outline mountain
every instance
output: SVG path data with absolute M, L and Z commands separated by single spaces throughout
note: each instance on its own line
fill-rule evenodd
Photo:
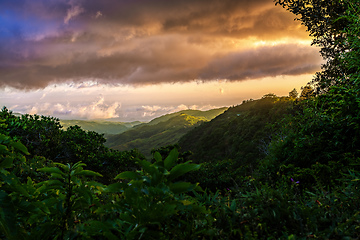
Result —
M 294 99 L 287 97 L 279 97 L 271 95 L 265 95 L 262 99 L 256 100 L 245 101 L 240 105 L 230 108 L 226 111 L 209 122 L 205 122 L 189 131 L 179 140 L 178 144 L 182 153 L 186 155 L 185 161 L 191 160 L 195 163 L 201 163 L 202 167 L 195 173 L 191 173 L 187 176 L 187 180 L 194 182 L 199 182 L 203 189 L 207 189 L 215 192 L 216 188 L 221 189 L 226 189 L 232 187 L 240 187 L 245 176 L 253 175 L 254 170 L 258 168 L 260 162 L 269 152 L 268 146 L 273 136 L 279 132 L 280 124 L 286 115 L 291 113 Z M 189 151 L 193 154 L 188 155 Z
M 212 109 L 207 111 L 193 110 L 184 110 L 177 112 L 169 114 L 164 115 L 154 119 L 148 123 L 146 124 L 151 125 L 155 125 L 161 122 L 164 122 L 176 116 L 178 116 L 184 114 L 191 116 L 196 117 L 204 118 L 206 121 L 210 121 L 211 120 L 228 109 L 227 107 L 223 107 L 223 108 Z
M 119 134 L 124 132 L 128 130 L 137 125 L 141 124 L 142 123 L 138 121 L 130 122 L 115 122 L 103 120 L 94 120 L 90 121 L 84 120 L 60 120 L 61 125 L 66 129 L 70 126 L 79 125 L 82 129 L 90 131 L 94 131 L 98 133 L 111 134 Z
M 270 125 L 283 118 L 284 114 L 288 113 L 289 110 L 292 105 L 292 100 L 287 97 L 266 96 L 261 99 L 246 101 L 242 104 L 229 109 L 209 122 L 206 122 L 188 132 L 179 141 L 179 145 L 183 151 L 192 151 L 192 159 L 197 162 L 201 162 L 220 161 L 226 159 L 232 159 L 243 164 L 252 163 L 264 155 L 267 149 L 263 149 L 270 140 L 271 136 L 275 130 Z
M 126 132 L 108 137 L 105 145 L 113 149 L 124 151 L 136 148 L 147 157 L 151 157 L 151 150 L 164 146 L 177 143 L 180 138 L 187 132 L 196 126 L 200 125 L 202 122 L 206 122 L 224 112 L 228 108 L 220 108 L 207 111 L 191 110 L 187 110 L 165 115 L 155 119 L 148 123 L 144 123 L 136 126 Z

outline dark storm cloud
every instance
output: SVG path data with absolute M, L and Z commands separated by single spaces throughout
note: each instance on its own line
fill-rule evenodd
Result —
M 287 45 L 246 49 L 242 45 L 240 50 L 230 42 L 245 40 L 250 38 L 260 40 L 275 40 L 282 37 L 305 39 L 307 34 L 293 19 L 292 15 L 279 7 L 275 7 L 272 0 L 151 0 L 122 0 L 118 1 L 108 0 L 21 0 L 17 1 L 3 0 L 0 3 L 0 52 L 0 87 L 9 86 L 21 89 L 31 89 L 42 88 L 52 83 L 89 80 L 94 79 L 100 82 L 115 84 L 146 84 L 164 82 L 179 82 L 200 79 L 204 81 L 218 79 L 242 80 L 246 79 L 287 74 L 300 74 L 312 72 L 319 66 L 319 57 L 315 48 Z
M 216 79 L 241 80 L 265 77 L 272 77 L 280 75 L 294 75 L 312 73 L 318 70 L 321 63 L 318 52 L 309 47 L 305 47 L 292 44 L 281 45 L 270 47 L 263 47 L 238 53 L 232 53 L 222 57 L 220 57 L 210 62 L 208 66 L 204 68 L 200 74 L 200 79 Z

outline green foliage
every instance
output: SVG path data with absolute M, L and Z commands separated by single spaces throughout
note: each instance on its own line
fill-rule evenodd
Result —
M 289 0 L 274 0 L 275 4 L 279 4 L 297 16 L 297 20 L 300 20 L 307 29 L 311 37 L 313 37 L 313 45 L 319 46 L 321 48 L 320 53 L 327 62 L 322 67 L 322 71 L 317 73 L 314 83 L 316 84 L 316 92 L 320 93 L 328 90 L 330 86 L 336 85 L 340 82 L 347 82 L 346 78 L 354 72 L 348 69 L 341 64 L 341 55 L 352 49 L 353 46 L 350 45 L 348 39 L 348 33 L 343 31 L 356 19 L 342 18 L 342 17 L 345 12 L 350 10 L 355 17 L 358 18 L 358 14 L 355 9 L 351 9 L 351 6 L 359 6 L 352 0 L 336 0 L 332 1 L 314 0 L 303 0 L 299 1 Z
M 310 86 L 308 85 L 304 87 L 303 86 L 302 91 L 300 95 L 300 99 L 305 100 L 303 99 L 308 99 L 315 96 L 314 89 Z
M 293 90 L 289 92 L 289 97 L 292 98 L 297 98 L 298 97 L 298 93 L 296 89 L 294 88 Z
M 177 112 L 169 114 L 164 115 L 159 117 L 152 120 L 147 124 L 151 125 L 155 125 L 161 122 L 165 122 L 169 120 L 174 117 L 181 116 L 179 115 L 184 115 L 191 116 L 196 118 L 205 119 L 204 121 L 209 121 L 213 119 L 217 116 L 221 114 L 228 109 L 226 108 L 228 107 L 222 107 L 224 108 L 213 109 L 206 111 L 195 110 L 187 109 L 189 110 L 184 110 Z
M 83 129 L 87 131 L 92 131 L 103 134 L 108 135 L 120 134 L 128 130 L 137 125 L 141 124 L 142 123 L 138 121 L 130 122 L 120 122 L 101 120 L 91 120 L 93 121 L 87 120 L 60 120 L 61 125 L 66 129 L 69 127 L 77 125 L 81 127 Z
M 267 146 L 271 139 L 271 137 L 277 130 L 277 126 L 270 125 L 292 111 L 292 105 L 295 99 L 284 97 L 278 97 L 273 94 L 267 94 L 262 99 L 246 102 L 238 106 L 231 108 L 210 122 L 205 123 L 194 129 L 187 134 L 180 140 L 179 144 L 184 151 L 189 151 L 193 153 L 191 157 L 195 162 L 204 163 L 198 174 L 194 174 L 194 180 L 199 181 L 201 185 L 212 190 L 234 187 L 242 184 L 238 183 L 239 176 L 243 176 L 253 171 L 261 159 L 266 156 L 268 150 Z
M 337 21 L 345 21 L 349 23 L 343 30 L 343 34 L 346 35 L 346 40 L 343 42 L 348 46 L 348 51 L 342 52 L 340 55 L 340 62 L 341 66 L 349 72 L 348 76 L 343 77 L 343 82 L 347 83 L 344 78 L 349 77 L 345 79 L 353 79 L 349 83 L 353 84 L 358 82 L 360 66 L 359 62 L 360 58 L 360 38 L 359 40 L 360 32 L 360 22 L 359 17 L 360 7 L 358 2 L 354 0 L 348 0 L 349 7 L 346 11 Z
M 268 172 L 268 174 L 272 173 L 271 179 L 278 179 L 283 174 L 287 176 L 297 176 L 302 183 L 303 188 L 313 186 L 316 181 L 325 186 L 334 186 L 338 184 L 336 179 L 340 178 L 342 173 L 347 171 L 349 165 L 357 164 L 360 156 L 358 151 L 359 141 L 359 115 L 358 117 L 360 99 L 358 95 L 358 91 L 354 84 L 348 87 L 344 86 L 332 87 L 328 93 L 302 102 L 296 106 L 297 112 L 292 116 L 284 120 L 282 129 L 271 143 L 269 150 L 269 154 L 263 164 L 264 168 L 263 173 Z
M 110 147 L 113 149 L 122 150 L 122 151 L 136 148 L 148 158 L 152 157 L 151 156 L 151 150 L 176 143 L 184 134 L 192 129 L 196 126 L 200 125 L 203 122 L 208 120 L 204 117 L 200 116 L 196 117 L 184 113 L 182 114 L 177 114 L 170 118 L 165 117 L 165 121 L 161 121 L 157 119 L 150 123 L 137 126 L 136 127 L 121 134 L 112 136 L 107 138 L 106 146 Z
M 207 210 L 198 203 L 196 199 L 184 194 L 194 190 L 201 190 L 198 185 L 176 180 L 183 175 L 191 171 L 199 169 L 200 165 L 188 163 L 176 164 L 178 153 L 176 149 L 172 150 L 167 158 L 163 160 L 160 154 L 155 154 L 157 161 L 151 164 L 144 160 L 137 160 L 143 170 L 134 172 L 129 171 L 118 174 L 115 179 L 120 179 L 127 182 L 119 182 L 106 186 L 93 181 L 88 181 L 89 178 L 102 176 L 94 171 L 82 169 L 86 165 L 80 162 L 73 164 L 56 163 L 52 166 L 39 168 L 37 172 L 49 175 L 49 179 L 37 182 L 28 177 L 27 181 L 23 182 L 13 173 L 6 170 L 11 168 L 13 160 L 19 157 L 24 158 L 22 154 L 28 151 L 20 142 L 15 142 L 9 137 L 2 133 L 1 137 L 0 190 L 0 238 L 5 239 L 93 239 L 138 239 L 144 236 L 148 239 L 164 239 L 169 237 L 173 239 L 181 239 L 207 235 L 204 231 L 207 221 Z
M 105 140 L 102 135 L 85 131 L 76 126 L 63 130 L 56 118 L 25 115 L 17 118 L 5 108 L 0 113 L 0 239 L 7 239 L 266 239 L 360 239 L 360 157 L 359 147 L 360 143 L 359 46 L 359 3 L 353 0 L 331 2 L 316 1 L 310 6 L 308 1 L 280 1 L 300 15 L 307 25 L 319 24 L 310 28 L 314 36 L 321 37 L 322 31 L 331 25 L 336 28 L 329 33 L 336 40 L 344 40 L 344 46 L 349 46 L 348 51 L 337 51 L 338 42 L 326 52 L 341 65 L 338 69 L 345 70 L 345 75 L 331 75 L 339 78 L 326 87 L 326 94 L 313 96 L 311 88 L 303 89 L 302 97 L 278 97 L 273 94 L 268 94 L 258 101 L 245 101 L 242 105 L 231 108 L 211 122 L 202 124 L 185 137 L 180 145 L 195 152 L 193 156 L 186 152 L 179 154 L 177 145 L 162 147 L 152 151 L 153 161 L 146 161 L 137 151 L 123 152 L 108 150 L 103 144 Z M 315 9 L 327 14 L 315 20 Z M 101 176 L 105 176 L 107 185 L 96 182 Z M 320 39 L 326 45 L 329 39 Z M 330 7 L 334 7 L 334 13 L 330 13 Z M 196 163 L 188 161 L 191 156 Z
M 136 168 L 135 159 L 144 157 L 135 150 L 122 152 L 111 150 L 104 146 L 105 139 L 103 135 L 90 131 L 85 131 L 78 126 L 69 126 L 67 130 L 63 130 L 58 119 L 50 117 L 26 115 L 20 117 L 14 116 L 8 109 L 4 108 L 0 113 L 0 117 L 4 120 L 4 124 L 3 132 L 7 132 L 10 136 L 17 140 L 21 140 L 29 151 L 32 157 L 39 158 L 43 157 L 49 160 L 65 163 L 69 162 L 73 164 L 80 161 L 86 163 L 89 169 L 106 173 L 103 182 L 108 183 L 116 176 L 117 172 Z
M 142 166 L 142 171 L 134 172 L 123 172 L 116 176 L 116 179 L 128 180 L 128 184 L 115 184 L 109 185 L 105 191 L 110 192 L 120 192 L 123 199 L 122 203 L 126 209 L 119 215 L 134 227 L 129 234 L 134 237 L 140 233 L 147 234 L 148 239 L 167 236 L 165 234 L 172 234 L 176 239 L 181 239 L 178 235 L 182 236 L 191 233 L 182 233 L 180 230 L 183 224 L 176 219 L 175 216 L 182 218 L 184 214 L 199 213 L 206 212 L 206 210 L 196 204 L 192 198 L 180 195 L 198 188 L 197 184 L 193 184 L 186 182 L 173 182 L 182 175 L 199 168 L 199 165 L 189 163 L 175 164 L 177 159 L 178 152 L 174 149 L 164 161 L 159 154 L 156 158 L 158 160 L 152 164 L 144 160 L 137 163 Z

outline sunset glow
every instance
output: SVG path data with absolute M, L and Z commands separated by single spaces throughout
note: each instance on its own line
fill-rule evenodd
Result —
M 286 95 L 294 88 L 298 90 L 312 79 L 313 74 L 320 69 L 322 61 L 317 48 L 310 46 L 311 41 L 304 27 L 294 20 L 294 16 L 269 0 L 240 1 L 236 0 L 198 0 L 194 1 L 140 0 L 129 1 L 61 0 L 50 1 L 42 0 L 2 0 L 0 4 L 0 103 L 15 112 L 48 115 L 66 119 L 102 119 L 115 118 L 121 121 L 146 121 L 164 114 L 188 108 L 206 110 L 211 108 L 236 105 L 247 99 L 256 99 L 270 92 L 281 96 Z

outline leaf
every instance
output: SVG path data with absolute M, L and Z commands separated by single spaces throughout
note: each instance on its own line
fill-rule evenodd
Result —
M 179 164 L 172 168 L 171 170 L 168 178 L 170 181 L 191 171 L 197 170 L 199 169 L 201 165 L 197 164 L 196 164 L 182 163 L 184 164 Z
M 156 161 L 157 162 L 161 162 L 162 161 L 162 157 L 160 153 L 159 152 L 155 152 L 154 154 L 154 158 Z
M 37 170 L 37 171 L 49 173 L 54 173 L 61 174 L 62 176 L 66 175 L 58 168 L 54 167 L 46 167 L 38 169 Z
M 79 162 L 75 163 L 71 168 L 72 170 L 76 170 L 76 169 L 81 167 L 86 166 L 86 164 L 81 162 L 80 160 Z
M 176 148 L 172 149 L 168 156 L 164 161 L 164 165 L 165 169 L 170 170 L 170 168 L 174 165 L 178 158 L 179 153 L 178 152 Z
M 63 175 L 56 173 L 52 173 L 51 176 L 53 178 L 55 178 L 64 179 Z
M 69 170 L 69 166 L 64 164 L 55 162 L 54 164 L 59 166 L 65 170 L 67 173 Z
M 195 186 L 194 191 L 202 192 L 206 192 L 201 188 L 200 184 L 199 186 L 197 182 L 196 188 Z
M 8 152 L 8 148 L 4 145 L 0 144 L 0 152 Z
M 96 176 L 100 177 L 104 176 L 99 173 L 89 170 L 83 170 L 75 174 L 76 175 L 92 176 Z
M 45 183 L 45 184 L 49 186 L 55 186 L 53 185 L 58 186 L 63 186 L 64 185 L 61 181 L 57 180 L 48 180 L 43 182 Z
M 23 152 L 23 153 L 27 155 L 31 154 L 29 153 L 27 148 L 20 142 L 10 142 L 10 144 L 8 144 L 19 150 Z
M 188 200 L 180 200 L 180 202 L 184 203 L 182 204 L 186 206 L 189 205 L 193 204 L 194 203 Z
M 16 184 L 12 184 L 11 186 L 13 190 L 14 191 L 18 192 L 24 195 L 24 196 L 29 197 L 29 195 L 27 191 L 22 187 L 23 186 L 19 184 L 21 183 L 18 184 L 14 183 Z
M 13 163 L 13 160 L 15 160 L 11 157 L 6 157 L 0 164 L 0 168 L 8 168 L 12 167 Z
M 112 193 L 116 192 L 120 192 L 123 191 L 124 187 L 126 187 L 126 184 L 122 183 L 113 183 L 115 184 L 111 184 L 107 186 L 104 190 L 104 192 Z
M 170 189 L 173 193 L 178 194 L 187 192 L 192 190 L 197 186 L 194 184 L 192 184 L 188 182 L 178 182 L 170 185 Z
M 119 174 L 114 178 L 117 179 L 121 179 L 136 180 L 140 179 L 141 177 L 138 173 L 130 171 L 126 171 L 124 172 L 123 172 Z
M 153 176 L 153 175 L 157 173 L 158 171 L 154 165 L 149 162 L 145 160 L 141 160 L 143 161 L 138 161 L 138 163 L 143 169 L 146 173 L 148 173 Z
M 32 203 L 32 204 L 38 208 L 43 212 L 46 214 L 51 214 L 51 213 L 49 209 L 44 202 L 40 202 L 40 201 Z
M 234 212 L 236 211 L 236 200 L 234 199 L 231 204 L 230 206 L 230 210 Z

